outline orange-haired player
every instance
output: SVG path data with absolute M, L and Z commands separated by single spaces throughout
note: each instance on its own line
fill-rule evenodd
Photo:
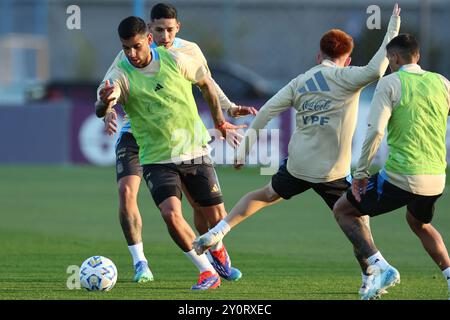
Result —
M 197 253 L 201 253 L 221 239 L 236 225 L 261 209 L 276 203 L 282 199 L 289 199 L 311 188 L 320 195 L 331 210 L 339 198 L 350 186 L 351 145 L 357 119 L 357 112 L 359 96 L 364 87 L 383 76 L 387 68 L 386 46 L 398 33 L 400 25 L 400 9 L 396 3 L 385 37 L 379 49 L 366 66 L 360 67 L 350 67 L 353 40 L 351 36 L 341 30 L 333 29 L 324 34 L 320 42 L 320 51 L 317 56 L 318 65 L 301 74 L 284 87 L 261 108 L 246 134 L 244 143 L 240 145 L 236 160 L 236 167 L 242 166 L 248 153 L 255 141 L 255 135 L 248 132 L 264 128 L 269 121 L 277 115 L 293 106 L 296 112 L 296 128 L 290 140 L 288 158 L 284 160 L 269 184 L 244 196 L 231 211 L 229 215 L 208 232 L 194 241 L 194 247 Z M 367 262 L 354 250 L 363 271 L 363 284 L 359 293 L 365 295 L 371 279 L 366 274 Z M 370 220 L 364 219 L 367 226 Z

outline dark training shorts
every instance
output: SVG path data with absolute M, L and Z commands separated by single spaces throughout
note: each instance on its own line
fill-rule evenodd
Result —
M 223 202 L 223 198 L 217 176 L 211 161 L 208 157 L 194 159 L 188 163 L 174 164 L 175 163 L 161 164 L 148 164 L 143 166 L 143 172 L 145 180 L 155 203 L 158 207 L 164 200 L 174 195 L 181 200 L 182 196 L 182 184 L 184 184 L 187 191 L 190 195 L 192 199 L 202 207 L 214 206 Z
M 137 143 L 134 137 L 131 133 L 123 133 L 120 137 L 117 143 L 116 148 L 116 173 L 117 181 L 124 177 L 132 175 L 136 175 L 142 178 L 142 168 L 139 161 L 139 148 Z
M 349 188 L 350 184 L 345 178 L 323 183 L 314 183 L 299 179 L 293 176 L 288 172 L 286 167 L 287 163 L 287 158 L 282 163 L 277 173 L 272 178 L 272 187 L 276 193 L 284 199 L 289 199 L 294 196 L 303 193 L 311 188 L 318 194 L 319 194 L 329 207 L 331 210 L 337 201 L 344 193 Z
M 424 223 L 430 223 L 433 217 L 435 207 L 434 205 L 436 201 L 441 195 L 429 196 L 417 195 L 404 190 L 390 183 L 381 175 L 378 173 L 369 177 L 369 182 L 365 194 L 361 196 L 361 202 L 357 202 L 352 193 L 351 188 L 347 191 L 347 198 L 352 204 L 356 208 L 363 214 L 366 214 L 372 217 L 386 213 L 407 205 L 407 209 L 415 218 Z

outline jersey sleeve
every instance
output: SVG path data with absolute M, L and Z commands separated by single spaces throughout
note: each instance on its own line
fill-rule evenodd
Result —
M 216 88 L 217 94 L 219 97 L 220 106 L 223 110 L 227 110 L 238 107 L 234 104 L 234 103 L 230 101 L 222 89 L 212 77 L 213 83 Z M 198 60 L 202 62 L 205 67 L 208 73 L 212 78 L 211 72 L 209 68 L 208 63 L 202 51 L 199 46 L 196 43 L 194 46 L 194 53 Z
M 237 107 L 235 104 L 231 102 L 217 83 L 214 79 L 212 79 L 218 95 L 221 108 L 224 110 L 229 110 L 230 108 Z M 198 45 L 194 43 L 192 43 L 192 50 L 194 58 L 195 58 L 203 64 L 207 72 L 210 76 L 212 76 L 206 59 L 203 53 Z
M 129 91 L 129 85 L 127 77 L 121 69 L 116 66 L 120 61 L 122 57 L 120 51 L 106 73 L 101 83 L 97 89 L 97 100 L 100 101 L 100 97 L 99 94 L 101 89 L 105 87 L 106 80 L 110 80 L 110 85 L 114 85 L 114 90 L 112 96 L 116 99 L 114 104 L 119 103 L 123 104 L 126 103 Z
M 194 58 L 198 59 L 205 67 L 206 68 L 208 73 L 210 74 L 210 72 L 207 61 L 203 53 L 200 48 L 197 44 L 193 43 L 193 50 Z
M 209 74 L 207 69 L 204 64 L 199 61 L 199 60 L 189 56 L 180 52 L 173 51 L 169 51 L 176 63 L 178 68 L 185 79 L 195 84 L 196 83 L 204 79 Z
M 400 26 L 400 17 L 392 15 L 388 27 L 385 37 L 379 49 L 366 66 L 359 67 L 353 66 L 343 68 L 338 71 L 337 74 L 338 81 L 342 83 L 351 90 L 358 89 L 378 79 L 383 76 L 388 66 L 388 60 L 386 57 L 386 46 L 392 39 L 398 35 Z
M 375 91 L 369 112 L 366 136 L 363 145 L 361 153 L 354 175 L 355 179 L 360 179 L 369 177 L 369 172 L 368 170 L 373 159 L 377 152 L 383 138 L 387 124 L 391 116 L 395 101 L 397 99 L 394 95 L 394 91 L 390 79 L 386 78 L 382 78 L 379 82 Z
M 263 105 L 252 122 L 244 137 L 244 143 L 241 143 L 238 149 L 236 159 L 240 163 L 244 163 L 246 158 L 256 141 L 256 136 L 254 132 L 265 127 L 269 121 L 275 117 L 280 113 L 288 109 L 293 105 L 294 93 L 297 86 L 297 78 L 292 80 Z

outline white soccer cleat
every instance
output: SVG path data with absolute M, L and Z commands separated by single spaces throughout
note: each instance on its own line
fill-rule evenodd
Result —
M 135 266 L 135 275 L 133 279 L 133 281 L 139 283 L 143 283 L 151 281 L 155 280 L 154 279 L 153 275 L 148 265 L 148 261 L 139 261 Z
M 370 286 L 373 281 L 373 275 L 367 275 L 369 276 L 364 276 L 362 279 L 362 284 L 358 292 L 361 297 L 365 296 L 368 292 L 370 288 Z M 380 295 L 382 294 L 386 294 L 389 292 L 385 290 L 381 290 L 383 291 L 380 291 Z
M 400 275 L 397 269 L 391 266 L 386 269 L 382 271 L 380 269 L 377 265 L 373 265 L 368 267 L 368 272 L 372 274 L 373 276 L 372 280 L 369 285 L 369 289 L 365 295 L 360 298 L 363 300 L 370 300 L 377 299 L 383 294 L 386 289 L 400 283 Z
M 362 284 L 358 292 L 360 296 L 362 296 L 366 295 L 369 289 L 370 284 L 373 280 L 373 275 L 367 275 L 369 276 L 364 276 L 362 279 Z
M 222 234 L 217 234 L 211 233 L 210 231 L 198 237 L 193 241 L 193 247 L 197 254 L 200 255 L 202 254 L 212 246 L 216 244 L 220 241 L 222 240 L 223 236 Z

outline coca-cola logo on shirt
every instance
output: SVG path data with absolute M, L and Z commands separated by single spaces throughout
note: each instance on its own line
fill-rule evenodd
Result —
M 331 100 L 327 100 L 323 99 L 324 100 L 308 100 L 302 103 L 302 110 L 305 111 L 325 111 L 331 108 Z

